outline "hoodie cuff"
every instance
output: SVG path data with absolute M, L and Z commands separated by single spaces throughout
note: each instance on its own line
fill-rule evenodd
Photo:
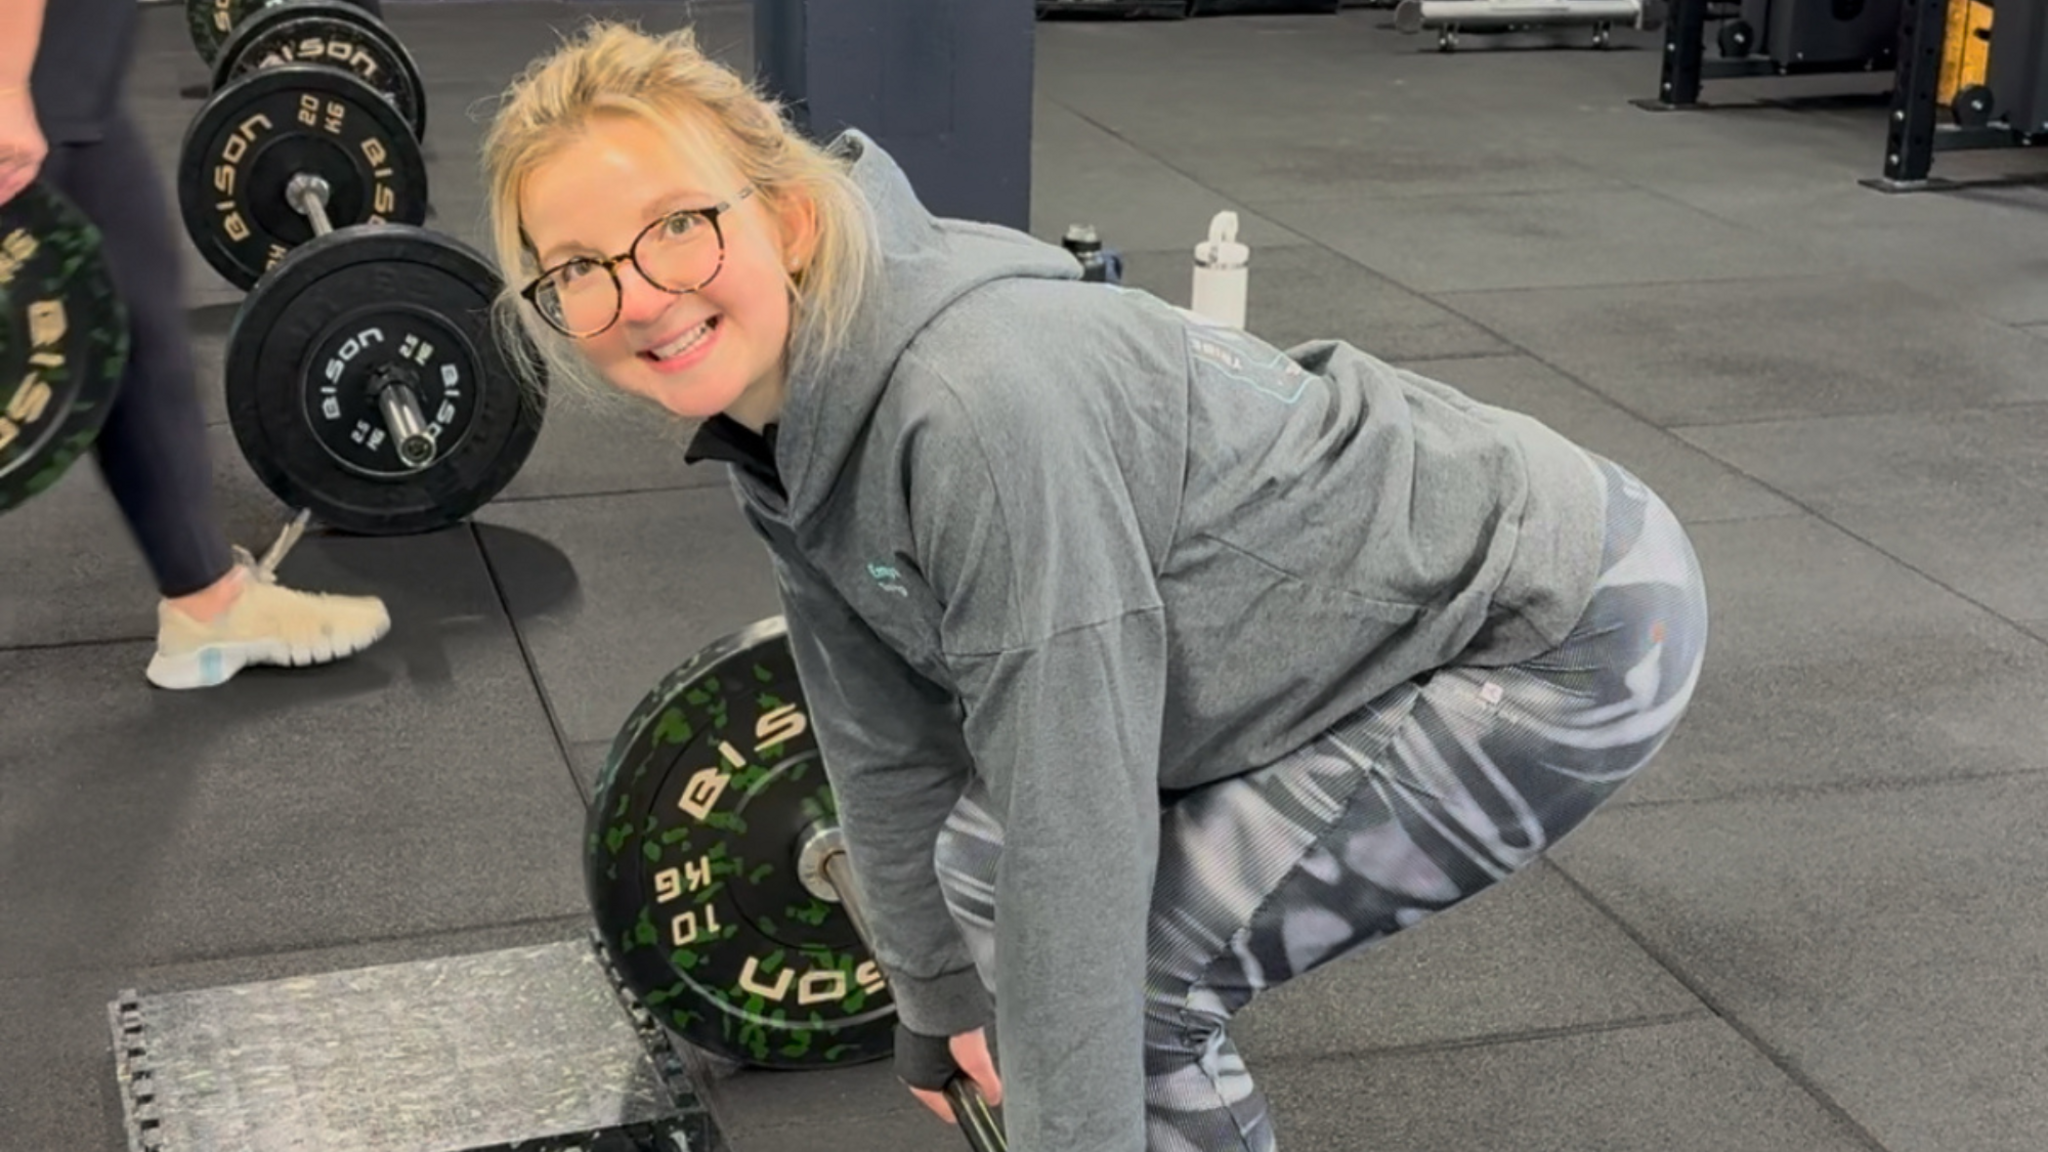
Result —
M 976 969 L 970 968 L 925 979 L 895 972 L 886 973 L 899 1021 L 912 1032 L 931 1037 L 949 1037 L 973 1031 L 987 1024 L 992 1016 L 990 999 Z

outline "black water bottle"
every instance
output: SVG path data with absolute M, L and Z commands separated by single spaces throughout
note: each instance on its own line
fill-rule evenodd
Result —
M 1068 228 L 1062 242 L 1063 247 L 1081 263 L 1083 281 L 1119 284 L 1122 278 L 1123 267 L 1121 257 L 1115 251 L 1104 248 L 1095 226 L 1076 224 Z

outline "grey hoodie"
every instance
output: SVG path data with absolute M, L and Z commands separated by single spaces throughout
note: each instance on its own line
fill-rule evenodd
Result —
M 794 651 L 900 1019 L 926 1035 L 957 1034 L 987 1022 L 990 1007 L 934 878 L 934 840 L 972 772 L 985 779 L 1005 831 L 994 960 L 1006 1127 L 1016 1152 L 1136 1152 L 1144 1147 L 1141 1046 L 1149 905 L 1163 795 L 1240 775 L 1280 757 L 1389 689 L 1448 662 L 1507 664 L 1556 646 L 1587 605 L 1602 543 L 1602 499 L 1586 456 L 1545 427 L 1329 340 L 1282 352 L 1138 292 L 1083 281 L 1067 252 L 1010 230 L 928 216 L 898 168 L 871 139 L 843 136 L 878 218 L 884 266 L 859 330 L 840 353 L 792 376 L 773 451 L 781 482 L 733 470 L 745 514 L 772 550 Z

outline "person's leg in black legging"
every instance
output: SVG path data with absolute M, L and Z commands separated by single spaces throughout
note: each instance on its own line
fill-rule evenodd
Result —
M 214 589 L 231 578 L 236 563 L 217 511 L 205 418 L 195 383 L 179 256 L 168 227 L 169 209 L 161 189 L 148 175 L 148 157 L 132 123 L 124 117 L 110 124 L 102 142 L 54 148 L 41 177 L 73 200 L 102 229 L 102 251 L 130 317 L 131 351 L 121 390 L 95 445 L 99 466 L 152 570 L 159 590 L 166 599 L 181 600 Z
M 388 630 L 388 616 L 378 600 L 310 595 L 279 587 L 273 577 L 291 534 L 260 563 L 229 545 L 216 504 L 207 429 L 195 381 L 180 256 L 162 183 L 135 124 L 125 113 L 112 118 L 100 142 L 52 148 L 41 177 L 76 203 L 103 233 L 102 252 L 130 316 L 131 349 L 122 389 L 95 446 L 101 471 L 151 569 L 161 596 L 159 647 L 148 672 L 152 681 L 164 687 L 203 687 L 221 683 L 249 664 L 305 665 L 339 659 L 373 643 Z

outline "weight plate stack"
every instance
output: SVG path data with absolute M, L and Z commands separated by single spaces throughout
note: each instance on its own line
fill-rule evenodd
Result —
M 335 67 L 356 77 L 387 98 L 409 125 L 416 140 L 425 140 L 427 103 L 423 78 L 407 49 L 384 23 L 357 5 L 339 0 L 282 0 L 260 10 L 236 28 L 213 61 L 212 88 L 216 92 L 248 74 L 278 65 L 307 64 Z
M 188 33 L 194 48 L 206 63 L 213 63 L 227 40 L 240 26 L 262 10 L 277 4 L 283 0 L 185 0 Z M 380 14 L 381 6 L 373 0 L 355 0 L 357 6 L 374 16 Z
M 328 188 L 326 212 L 333 228 L 376 222 L 423 225 L 429 201 L 425 158 L 409 124 L 390 101 L 351 75 L 323 65 L 287 64 L 254 71 L 217 92 L 191 123 L 181 151 L 176 183 L 185 227 L 206 261 L 230 282 L 247 291 L 291 251 L 316 236 L 314 224 L 291 204 L 285 191 L 297 175 L 319 177 Z

